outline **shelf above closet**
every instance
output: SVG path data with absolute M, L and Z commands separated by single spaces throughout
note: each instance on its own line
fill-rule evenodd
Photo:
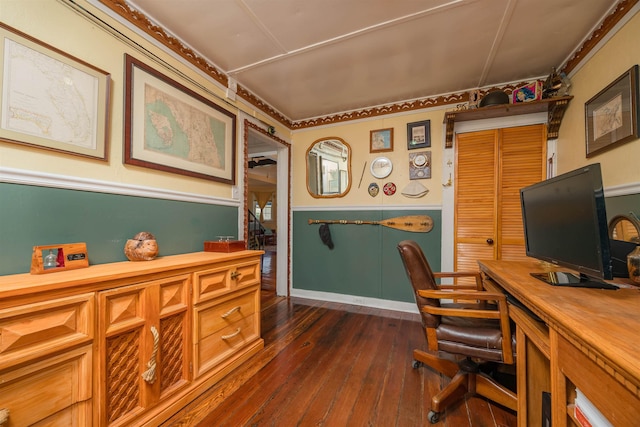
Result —
M 452 148 L 455 122 L 486 119 L 543 112 L 547 112 L 548 116 L 547 125 L 547 139 L 554 139 L 558 137 L 560 125 L 566 109 L 573 96 L 565 96 L 532 101 L 523 103 L 498 105 L 466 110 L 454 111 L 445 113 L 444 121 L 446 125 L 446 129 L 445 148 Z

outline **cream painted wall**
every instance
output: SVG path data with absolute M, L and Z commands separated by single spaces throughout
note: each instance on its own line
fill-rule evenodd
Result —
M 585 114 L 584 105 L 588 100 L 634 65 L 640 63 L 640 14 L 636 14 L 589 60 L 571 77 L 571 93 L 574 97 L 565 115 L 560 131 L 557 147 L 558 160 L 557 158 L 558 173 L 566 172 L 587 164 L 598 162 L 602 164 L 604 188 L 625 184 L 640 182 L 640 143 L 637 139 L 590 158 L 586 158 L 585 141 Z
M 330 206 L 334 208 L 360 206 L 395 206 L 440 205 L 442 200 L 442 165 L 443 145 L 442 140 L 444 109 L 434 109 L 416 113 L 393 116 L 327 126 L 298 131 L 293 134 L 292 155 L 292 207 L 319 207 Z M 313 198 L 307 190 L 306 179 L 306 152 L 315 140 L 330 137 L 340 137 L 352 147 L 351 170 L 352 188 L 346 196 L 339 198 Z M 400 193 L 409 182 L 409 152 L 431 151 L 432 159 L 431 179 L 420 179 L 419 182 L 429 189 L 429 194 L 420 198 L 407 198 Z M 423 120 L 431 120 L 431 147 L 422 149 L 407 150 L 407 124 Z M 394 128 L 394 148 L 393 152 L 369 153 L 370 130 Z M 369 170 L 372 161 L 379 156 L 389 157 L 393 164 L 392 174 L 384 179 L 377 179 L 372 176 Z M 382 186 L 388 182 L 393 182 L 397 188 L 396 194 L 389 196 L 382 193 Z M 375 181 L 380 187 L 380 193 L 373 199 L 368 193 L 368 185 Z M 358 187 L 366 161 L 366 168 L 360 187 Z
M 167 53 L 125 27 L 117 23 L 100 10 L 83 0 L 75 0 L 79 5 L 111 24 L 184 75 L 180 75 L 155 62 L 145 54 L 115 37 L 61 2 L 50 0 L 0 0 L 0 21 L 34 37 L 109 73 L 111 77 L 111 103 L 109 127 L 109 158 L 108 163 L 4 142 L 0 142 L 0 167 L 28 170 L 67 176 L 90 178 L 101 181 L 122 183 L 215 197 L 231 198 L 231 190 L 229 185 L 123 164 L 124 64 L 124 54 L 128 53 L 235 114 L 241 109 L 249 115 L 270 121 L 244 105 L 226 101 L 224 88 Z M 243 135 L 238 120 L 237 140 L 239 148 Z M 290 131 L 280 126 L 275 126 L 281 135 L 288 135 Z

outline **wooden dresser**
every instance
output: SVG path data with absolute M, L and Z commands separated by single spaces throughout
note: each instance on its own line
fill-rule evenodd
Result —
M 480 268 L 485 278 L 485 285 L 488 289 L 505 291 L 521 302 L 509 306 L 510 316 L 516 324 L 517 360 L 518 426 L 540 426 L 543 415 L 543 393 L 550 393 L 551 426 L 580 426 L 574 416 L 574 403 L 577 388 L 615 427 L 634 427 L 639 425 L 640 415 L 640 288 L 630 286 L 630 280 L 617 280 L 628 288 L 616 290 L 589 289 L 552 286 L 532 277 L 528 273 L 551 271 L 543 263 L 531 261 L 479 261 Z
M 87 268 L 40 275 L 23 274 L 0 277 L 0 422 L 7 417 L 2 427 L 38 424 L 56 426 L 107 426 L 158 425 L 264 347 L 260 334 L 260 271 L 261 251 L 242 251 L 232 253 L 203 252 L 163 257 L 150 261 L 113 263 L 91 266 Z

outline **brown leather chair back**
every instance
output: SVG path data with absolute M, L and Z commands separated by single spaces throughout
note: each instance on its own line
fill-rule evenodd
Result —
M 432 270 L 423 252 L 417 243 L 411 240 L 403 240 L 397 246 L 409 280 L 414 290 L 417 305 L 419 310 L 421 306 L 429 305 L 439 307 L 441 302 L 437 299 L 428 299 L 418 295 L 418 290 L 438 289 L 436 283 L 436 279 Z M 440 323 L 440 316 L 430 314 L 420 311 L 422 318 L 422 322 L 424 327 L 436 328 Z

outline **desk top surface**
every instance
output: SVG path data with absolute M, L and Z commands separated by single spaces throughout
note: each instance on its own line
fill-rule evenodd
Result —
M 586 346 L 583 350 L 593 351 L 624 372 L 627 378 L 640 386 L 640 288 L 631 286 L 617 290 L 610 290 L 552 286 L 531 276 L 531 272 L 561 271 L 557 268 L 551 268 L 540 262 L 532 260 L 529 261 L 479 261 L 481 271 L 488 275 L 504 289 L 519 300 L 544 320 L 549 326 L 568 338 L 575 340 L 580 344 Z

